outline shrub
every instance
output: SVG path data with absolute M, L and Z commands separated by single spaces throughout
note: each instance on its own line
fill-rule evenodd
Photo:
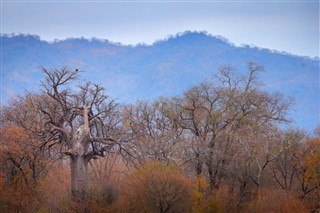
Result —
M 193 189 L 191 180 L 187 177 L 183 175 L 179 169 L 173 166 L 165 166 L 159 163 L 149 163 L 142 167 L 131 175 L 126 179 L 122 190 L 121 197 L 118 204 L 118 208 L 122 210 L 122 212 L 146 212 L 150 213 L 157 212 L 190 212 L 192 207 L 192 195 Z
M 245 211 L 243 212 L 262 212 L 260 213 L 269 212 L 276 212 L 289 213 L 293 212 L 298 213 L 305 213 L 310 212 L 305 203 L 301 200 L 296 197 L 295 197 L 294 193 L 290 192 L 283 191 L 275 189 L 260 189 L 260 190 L 256 199 L 252 201 L 245 207 Z

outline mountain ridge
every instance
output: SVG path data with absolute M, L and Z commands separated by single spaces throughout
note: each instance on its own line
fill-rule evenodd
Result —
M 112 97 L 116 98 L 125 103 L 143 99 L 154 99 L 160 96 L 170 96 L 182 94 L 185 90 L 200 82 L 210 78 L 218 68 L 224 65 L 229 65 L 233 67 L 239 72 L 246 72 L 246 61 L 253 61 L 265 67 L 267 71 L 259 76 L 265 85 L 265 89 L 269 92 L 279 92 L 287 96 L 293 96 L 297 103 L 293 108 L 290 116 L 294 118 L 297 125 L 310 131 L 319 123 L 319 71 L 319 58 L 303 57 L 287 53 L 246 45 L 238 47 L 220 36 L 213 36 L 203 32 L 193 32 L 187 31 L 173 36 L 169 36 L 165 39 L 155 41 L 152 45 L 141 44 L 133 45 L 125 45 L 107 40 L 96 39 L 74 38 L 52 42 L 42 41 L 39 36 L 29 35 L 1 35 L 2 51 L 2 86 L 1 90 L 3 102 L 6 102 L 13 93 L 21 94 L 25 89 L 35 91 L 42 76 L 38 67 L 57 68 L 67 66 L 71 68 L 78 68 L 84 71 L 83 77 L 101 84 L 106 87 Z
M 305 55 L 300 55 L 284 51 L 262 47 L 252 44 L 242 44 L 237 46 L 228 39 L 220 35 L 213 35 L 205 31 L 186 31 L 170 35 L 161 39 L 158 39 L 149 44 L 143 43 L 145 42 L 140 42 L 136 44 L 124 44 L 120 42 L 108 40 L 108 39 L 93 37 L 88 38 L 84 37 L 68 37 L 64 39 L 55 39 L 50 41 L 43 39 L 38 35 L 34 34 L 26 34 L 22 33 L 14 34 L 16 33 L 8 34 L 0 34 L 0 38 L 32 38 L 38 41 L 47 43 L 52 44 L 73 40 L 74 41 L 78 41 L 76 40 L 91 42 L 106 43 L 118 46 L 127 47 L 131 47 L 133 48 L 141 46 L 148 47 L 157 45 L 161 43 L 167 42 L 168 40 L 178 38 L 187 34 L 201 34 L 206 36 L 212 38 L 219 40 L 230 45 L 231 46 L 239 48 L 251 48 L 272 53 L 291 56 L 296 57 L 302 57 L 308 59 L 315 60 L 319 60 L 320 58 L 318 55 L 313 57 Z

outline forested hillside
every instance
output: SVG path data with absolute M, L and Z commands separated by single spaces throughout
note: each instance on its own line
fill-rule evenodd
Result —
M 296 56 L 285 53 L 245 45 L 241 47 L 237 47 L 221 37 L 215 37 L 202 32 L 186 32 L 148 45 L 126 46 L 106 40 L 96 39 L 72 38 L 59 41 L 48 42 L 40 40 L 38 36 L 22 35 L 2 35 L 2 83 L 1 87 L 2 101 L 7 104 L 10 97 L 21 94 L 26 90 L 35 91 L 39 88 L 37 84 L 41 78 L 40 67 L 53 68 L 58 68 L 66 66 L 72 69 L 78 68 L 80 71 L 84 71 L 83 78 L 100 84 L 105 87 L 111 95 L 122 103 L 131 103 L 138 100 L 154 100 L 162 96 L 166 97 L 180 95 L 189 88 L 207 79 L 210 80 L 217 71 L 219 67 L 229 65 L 233 67 L 235 72 L 244 74 L 246 69 L 246 62 L 251 61 L 264 66 L 266 71 L 258 75 L 268 92 L 279 92 L 284 95 L 293 97 L 295 101 L 287 117 L 296 122 L 292 125 L 305 129 L 310 133 L 319 123 L 319 59 Z

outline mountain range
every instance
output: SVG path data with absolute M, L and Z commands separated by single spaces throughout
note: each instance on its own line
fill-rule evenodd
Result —
M 223 37 L 210 35 L 204 32 L 191 32 L 187 31 L 155 42 L 151 45 L 140 44 L 136 45 L 124 45 L 106 40 L 98 39 L 72 38 L 47 42 L 34 35 L 1 35 L 1 96 L 2 104 L 7 104 L 10 98 L 22 93 L 26 90 L 33 91 L 39 90 L 39 83 L 43 76 L 39 67 L 56 68 L 66 67 L 83 71 L 81 75 L 84 79 L 99 83 L 105 87 L 109 95 L 123 103 L 129 103 L 139 100 L 151 100 L 163 96 L 169 96 L 180 95 L 190 87 L 205 80 L 211 79 L 219 67 L 226 65 L 234 67 L 235 71 L 241 73 L 246 72 L 247 61 L 251 61 L 264 66 L 266 72 L 260 73 L 259 78 L 268 92 L 276 92 L 295 98 L 295 103 L 287 116 L 293 120 L 292 125 L 312 132 L 315 127 L 320 124 L 319 118 L 320 113 L 319 58 L 304 57 L 282 52 L 245 45 L 237 47 Z

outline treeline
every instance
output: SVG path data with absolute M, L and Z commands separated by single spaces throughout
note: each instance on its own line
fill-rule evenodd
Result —
M 111 99 L 100 85 L 89 82 L 80 82 L 78 78 L 80 74 L 78 70 L 72 71 L 66 68 L 50 70 L 43 68 L 44 78 L 41 84 L 39 93 L 28 93 L 11 101 L 1 112 L 0 141 L 0 188 L 0 212 L 256 212 L 316 212 L 320 210 L 320 129 L 316 130 L 316 137 L 312 138 L 302 130 L 285 128 L 289 121 L 286 115 L 292 103 L 292 99 L 264 91 L 257 75 L 264 68 L 254 63 L 249 63 L 246 75 L 240 75 L 230 66 L 221 67 L 214 77 L 189 89 L 182 96 L 161 98 L 153 101 L 144 101 L 122 105 Z

